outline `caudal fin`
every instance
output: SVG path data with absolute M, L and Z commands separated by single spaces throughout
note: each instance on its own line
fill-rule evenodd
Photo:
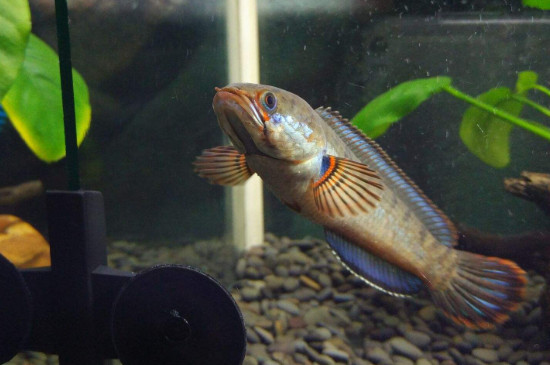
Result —
M 517 308 L 524 298 L 527 279 L 524 271 L 512 261 L 493 257 L 487 257 L 465 252 L 459 252 L 458 266 L 445 289 L 431 291 L 435 303 L 447 316 L 456 322 L 475 329 L 488 329 L 506 321 L 509 317 L 509 313 Z

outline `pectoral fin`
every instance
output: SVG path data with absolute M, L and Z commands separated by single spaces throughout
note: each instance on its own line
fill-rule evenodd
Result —
M 219 146 L 210 149 L 204 150 L 200 156 L 198 156 L 194 162 L 195 172 L 201 177 L 208 179 L 210 183 L 231 186 L 240 184 L 246 181 L 253 173 L 247 165 L 245 155 L 239 152 L 232 146 Z
M 367 212 L 370 208 L 374 208 L 380 199 L 380 194 L 383 188 L 380 178 L 376 172 L 365 165 L 348 159 L 327 155 L 323 159 L 321 171 L 319 179 L 313 183 L 313 188 L 314 198 L 316 205 L 319 210 L 332 216 L 340 216 L 355 215 L 361 212 Z

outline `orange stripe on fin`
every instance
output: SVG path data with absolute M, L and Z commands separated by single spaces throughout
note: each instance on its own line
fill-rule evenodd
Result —
M 473 329 L 489 329 L 506 321 L 512 311 L 517 310 L 525 297 L 527 279 L 524 271 L 512 261 L 493 257 L 487 257 L 466 252 L 459 251 L 458 266 L 443 288 L 430 288 L 435 304 L 442 310 L 444 314 L 455 322 Z
M 404 202 L 409 205 L 412 209 L 425 224 L 432 234 L 442 243 L 450 247 L 456 246 L 458 234 L 454 225 L 449 219 L 395 163 L 377 143 L 366 136 L 347 119 L 342 117 L 339 112 L 331 110 L 331 108 L 319 107 L 316 111 L 360 160 L 375 169 L 384 180 L 388 188 L 397 193 Z M 439 224 L 444 222 L 444 227 Z
M 210 149 L 204 150 L 201 155 L 197 157 L 193 163 L 195 172 L 201 177 L 208 179 L 210 183 L 221 185 L 226 185 L 231 186 L 240 184 L 246 181 L 253 173 L 247 165 L 245 155 L 240 153 L 232 146 L 219 146 Z
M 316 205 L 319 210 L 331 216 L 353 216 L 362 213 L 367 213 L 370 209 L 375 207 L 381 198 L 379 195 L 383 189 L 383 185 L 377 173 L 366 165 L 347 159 L 328 155 L 323 157 L 321 173 L 320 178 L 313 183 L 313 192 Z

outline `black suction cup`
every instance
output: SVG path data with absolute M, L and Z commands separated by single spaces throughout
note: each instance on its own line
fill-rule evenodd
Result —
M 31 296 L 22 276 L 12 263 L 0 255 L 0 354 L 0 363 L 5 363 L 15 356 L 22 348 L 24 342 L 29 333 L 31 325 Z
M 212 278 L 192 268 L 173 265 L 162 265 L 145 271 L 134 277 L 120 293 L 114 305 L 113 322 L 113 340 L 121 362 L 126 365 L 148 365 L 152 364 L 183 365 L 241 365 L 244 358 L 246 346 L 246 336 L 242 316 L 237 305 L 229 293 Z

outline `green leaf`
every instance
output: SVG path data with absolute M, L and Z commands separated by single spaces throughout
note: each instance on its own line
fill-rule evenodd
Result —
M 510 162 L 509 143 L 509 136 L 513 126 L 495 115 L 481 109 L 473 105 L 465 111 L 460 127 L 460 137 L 470 151 L 483 161 L 491 166 L 498 168 L 505 167 Z M 512 115 L 518 116 L 522 109 L 522 104 L 515 100 L 511 99 L 512 93 L 509 88 L 501 87 L 503 88 L 494 88 L 478 96 L 477 99 L 485 103 L 498 108 Z
M 518 74 L 518 79 L 516 83 L 516 93 L 523 96 L 527 91 L 533 88 L 537 85 L 538 78 L 538 74 L 532 71 L 523 71 Z
M 385 93 L 378 96 L 368 104 L 352 118 L 352 122 L 365 133 L 372 138 L 376 138 L 385 132 L 389 126 L 414 110 L 424 101 L 434 94 L 440 92 L 442 88 L 451 84 L 451 78 L 438 76 L 431 78 L 414 80 L 402 83 L 393 88 Z
M 2 0 L 0 3 L 0 101 L 1 101 L 15 80 L 24 58 L 24 54 L 31 28 L 30 12 L 28 2 L 28 0 Z
M 65 157 L 64 129 L 58 57 L 54 51 L 36 36 L 31 35 L 26 51 L 23 65 L 16 80 L 3 100 L 2 105 L 15 128 L 28 146 L 39 158 L 47 162 L 53 162 Z M 75 98 L 75 107 L 77 135 L 77 143 L 80 145 L 90 125 L 91 111 L 87 86 L 81 76 L 73 69 L 73 83 Z
M 536 8 L 543 10 L 550 10 L 550 0 L 522 0 L 523 6 L 524 6 Z

